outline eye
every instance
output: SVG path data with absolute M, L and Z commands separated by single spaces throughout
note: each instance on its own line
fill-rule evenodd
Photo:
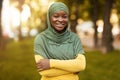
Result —
M 66 15 L 61 16 L 64 18 L 68 18 L 68 16 Z
M 56 15 L 53 15 L 54 18 L 58 18 L 59 16 L 55 14 Z

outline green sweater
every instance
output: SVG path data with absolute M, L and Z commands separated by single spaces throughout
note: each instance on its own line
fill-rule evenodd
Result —
M 73 59 L 78 55 L 76 54 L 80 54 L 84 53 L 83 49 L 82 48 L 81 41 L 80 43 L 80 38 L 75 34 L 71 32 L 69 32 L 70 34 L 69 33 L 69 38 L 60 43 L 55 42 L 51 40 L 44 35 L 47 35 L 43 32 L 41 33 L 35 38 L 35 42 L 34 49 L 35 53 L 40 55 L 44 57 L 44 58 L 51 59 L 59 59 L 64 60 Z M 54 37 L 53 38 L 54 40 Z

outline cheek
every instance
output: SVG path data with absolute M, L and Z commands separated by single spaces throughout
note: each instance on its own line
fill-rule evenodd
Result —
M 57 20 L 56 18 L 51 17 L 50 20 L 50 22 L 54 24 Z
M 56 19 L 51 18 L 50 17 L 50 22 L 53 27 L 55 20 Z
M 64 23 L 68 24 L 68 19 L 67 19 L 63 21 L 65 22 Z

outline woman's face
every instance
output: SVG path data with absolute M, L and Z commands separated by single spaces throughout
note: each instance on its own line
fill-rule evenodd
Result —
M 68 15 L 63 11 L 59 11 L 55 13 L 50 17 L 50 21 L 53 28 L 58 32 L 62 32 L 68 24 Z

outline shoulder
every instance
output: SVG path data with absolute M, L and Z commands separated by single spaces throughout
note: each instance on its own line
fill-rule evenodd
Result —
M 43 40 L 43 34 L 45 33 L 42 32 L 38 34 L 37 34 L 34 40 L 35 44 L 36 43 L 40 42 L 39 43 Z

